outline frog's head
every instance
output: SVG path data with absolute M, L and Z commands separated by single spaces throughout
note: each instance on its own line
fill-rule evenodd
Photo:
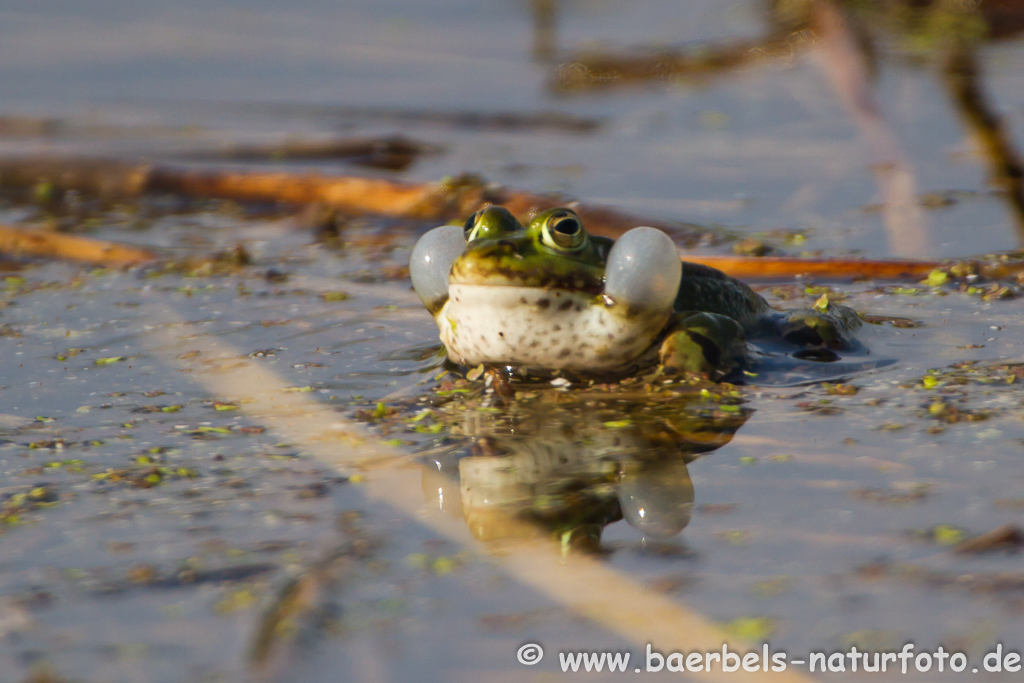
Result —
M 442 226 L 427 233 L 414 248 L 410 269 L 415 290 L 437 321 L 451 356 L 465 362 L 516 362 L 554 369 L 588 365 L 577 369 L 598 370 L 591 361 L 576 362 L 573 345 L 592 348 L 596 354 L 612 354 L 622 363 L 622 342 L 633 351 L 652 340 L 670 316 L 682 271 L 675 245 L 663 232 L 647 227 L 631 229 L 617 241 L 588 234 L 579 216 L 570 208 L 554 208 L 539 214 L 524 228 L 505 207 L 490 206 L 474 214 L 463 226 Z M 524 351 L 530 344 L 556 346 L 554 357 L 562 356 L 565 362 L 552 362 L 550 353 Z
M 570 291 L 598 295 L 603 291 L 605 264 L 613 241 L 588 235 L 577 215 L 569 209 L 552 209 L 541 214 L 523 229 L 503 207 L 489 207 L 468 220 L 466 229 L 467 247 L 452 264 L 449 285 L 517 287 Z

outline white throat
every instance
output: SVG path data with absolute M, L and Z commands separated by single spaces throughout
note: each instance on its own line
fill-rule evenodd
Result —
M 626 314 L 621 307 L 606 305 L 592 294 L 529 287 L 450 284 L 448 300 L 436 317 L 441 339 L 453 361 L 467 365 L 487 363 L 581 372 L 607 372 L 626 368 L 644 354 L 654 342 L 671 315 L 671 309 L 658 314 L 642 313 Z

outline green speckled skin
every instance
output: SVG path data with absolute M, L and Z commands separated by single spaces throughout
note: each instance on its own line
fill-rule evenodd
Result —
M 829 350 L 849 347 L 854 332 L 863 324 L 855 310 L 830 302 L 824 309 L 804 308 L 781 311 L 772 308 L 765 299 L 744 283 L 717 270 L 703 265 L 684 262 L 680 287 L 674 303 L 675 315 L 659 351 L 660 363 L 671 369 L 701 373 L 719 379 L 745 365 L 743 350 L 746 337 L 776 338 L 803 349 L 823 349 L 822 359 L 834 358 Z
M 767 301 L 744 283 L 713 268 L 698 264 L 683 262 L 683 274 L 674 304 L 675 311 L 680 313 L 689 311 L 712 313 L 729 317 L 737 321 L 745 328 L 749 328 L 757 323 L 763 315 L 771 309 Z
M 540 214 L 524 229 L 505 208 L 492 206 L 480 211 L 468 220 L 465 227 L 467 241 L 471 246 L 453 266 L 450 281 L 457 284 L 488 284 L 561 289 L 599 294 L 603 287 L 605 262 L 613 241 L 606 238 L 587 235 L 584 231 L 582 244 L 571 252 L 561 251 L 544 244 L 542 237 L 545 223 L 554 215 L 560 213 L 575 214 L 565 209 L 551 209 Z
M 593 265 L 585 261 L 565 256 L 538 252 L 532 238 L 521 235 L 499 239 L 489 239 L 476 243 L 454 264 L 450 279 L 452 284 L 473 283 L 504 284 L 552 289 L 563 289 L 599 294 L 603 288 L 604 270 L 603 265 Z

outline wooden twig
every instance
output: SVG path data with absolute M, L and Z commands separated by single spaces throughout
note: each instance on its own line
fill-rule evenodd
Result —
M 489 186 L 479 179 L 469 176 L 434 184 L 400 182 L 393 180 L 352 176 L 323 176 L 316 174 L 269 174 L 198 171 L 154 167 L 150 172 L 147 186 L 150 190 L 245 200 L 282 201 L 298 204 L 322 203 L 345 212 L 434 221 L 439 223 L 467 217 L 477 210 L 491 204 L 503 205 L 519 218 L 526 218 L 552 207 L 572 204 L 591 233 L 615 238 L 637 225 L 649 225 L 663 230 L 684 244 L 693 244 L 707 233 L 700 226 L 633 215 L 606 207 L 580 205 L 564 195 L 540 195 L 512 189 Z
M 439 223 L 463 219 L 488 204 L 502 204 L 522 220 L 553 206 L 570 205 L 580 214 L 590 233 L 615 238 L 640 224 L 662 229 L 684 247 L 692 247 L 708 232 L 698 226 L 628 213 L 607 207 L 582 204 L 560 195 L 540 195 L 514 189 L 491 186 L 472 176 L 432 184 L 353 176 L 285 173 L 246 173 L 216 170 L 198 170 L 166 166 L 135 165 L 114 161 L 62 159 L 58 160 L 23 160 L 0 162 L 0 186 L 31 187 L 44 181 L 63 191 L 73 190 L 119 196 L 133 196 L 146 192 L 162 192 L 250 201 L 277 201 L 300 205 L 324 204 L 346 213 L 417 219 Z M 739 278 L 790 278 L 800 275 L 845 278 L 859 277 L 894 278 L 923 276 L 939 264 L 931 261 L 833 259 L 811 259 L 776 257 L 688 256 L 684 259 L 711 265 Z
M 884 260 L 832 259 L 811 259 L 780 257 L 749 257 L 693 255 L 683 254 L 683 260 L 707 265 L 721 270 L 734 277 L 745 279 L 770 279 L 791 278 L 795 276 L 813 276 L 842 279 L 850 278 L 891 279 L 922 278 L 943 264 L 935 261 Z
M 781 33 L 758 39 L 733 41 L 728 43 L 706 43 L 686 48 L 650 50 L 645 52 L 583 52 L 569 56 L 553 73 L 548 83 L 549 90 L 560 93 L 573 93 L 650 83 L 668 83 L 684 78 L 705 77 L 735 70 L 751 64 L 760 63 L 792 56 L 809 37 L 804 33 L 798 31 Z
M 16 256 L 20 255 L 64 259 L 114 267 L 131 266 L 153 261 L 157 258 L 152 252 L 139 248 L 81 236 L 43 230 L 0 225 L 0 253 Z
M 399 136 L 376 138 L 350 138 L 326 140 L 288 140 L 278 143 L 258 145 L 233 145 L 215 150 L 201 150 L 182 154 L 185 158 L 243 161 L 326 160 L 343 159 L 354 165 L 397 171 L 405 170 L 421 155 L 438 153 L 442 148 Z
M 327 176 L 315 173 L 254 173 L 217 170 L 200 170 L 171 166 L 155 166 L 98 159 L 43 159 L 11 159 L 0 163 L 0 187 L 24 190 L 46 182 L 59 191 L 74 191 L 113 198 L 133 197 L 146 192 L 159 192 L 250 201 L 284 202 L 298 205 L 323 204 L 347 213 L 417 219 L 441 223 L 456 219 L 463 220 L 478 209 L 491 204 L 502 204 L 519 217 L 526 217 L 552 207 L 573 204 L 591 232 L 613 238 L 638 225 L 648 225 L 664 230 L 682 244 L 694 244 L 708 232 L 695 225 L 634 215 L 606 207 L 577 205 L 568 197 L 553 194 L 543 195 L 489 185 L 476 176 L 465 176 L 436 183 L 412 183 L 388 179 L 341 175 Z
M 240 111 L 247 115 L 259 113 L 278 118 L 297 118 L 319 120 L 331 124 L 359 120 L 391 125 L 401 128 L 411 125 L 437 127 L 461 130 L 483 130 L 509 132 L 534 132 L 547 131 L 559 133 L 584 134 L 595 132 L 605 124 L 604 118 L 579 116 L 559 111 L 483 111 L 468 109 L 391 107 L 387 106 L 366 106 L 273 102 L 264 103 L 207 105 L 227 110 L 232 115 Z M 542 3 L 554 0 L 536 0 Z

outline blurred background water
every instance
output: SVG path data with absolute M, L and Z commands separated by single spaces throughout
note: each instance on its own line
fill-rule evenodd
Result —
M 409 176 L 427 180 L 471 170 L 491 180 L 538 190 L 556 190 L 657 215 L 751 232 L 783 228 L 806 231 L 812 238 L 807 248 L 911 256 L 962 256 L 1019 246 L 1019 220 L 989 189 L 987 167 L 942 77 L 943 35 L 911 35 L 891 17 L 869 17 L 874 98 L 890 138 L 880 146 L 907 164 L 917 194 L 946 196 L 920 218 L 928 237 L 899 250 L 885 236 L 884 192 L 873 179 L 871 164 L 888 164 L 840 96 L 820 44 L 774 52 L 764 60 L 617 88 L 561 93 L 549 87 L 556 67 L 583 49 L 592 52 L 682 46 L 699 56 L 746 40 L 751 46 L 794 27 L 784 24 L 802 3 L 633 1 L 629 2 L 441 2 L 428 5 L 398 2 L 299 2 L 286 6 L 275 3 L 7 2 L 0 11 L 0 78 L 5 112 L 139 125 L 193 126 L 193 134 L 226 140 L 254 136 L 400 133 L 447 147 L 447 154 L 425 158 Z M 1012 36 L 992 42 L 978 41 L 979 85 L 991 109 L 1003 119 L 1011 140 L 1019 145 L 1024 107 L 1023 48 Z M 440 115 L 556 112 L 601 124 L 594 132 L 568 135 L 562 130 L 450 124 Z

